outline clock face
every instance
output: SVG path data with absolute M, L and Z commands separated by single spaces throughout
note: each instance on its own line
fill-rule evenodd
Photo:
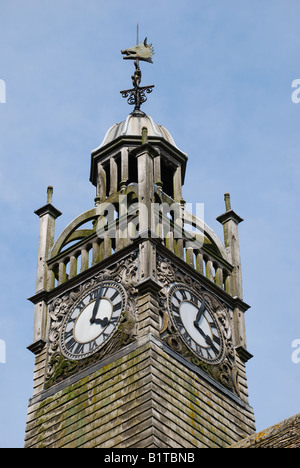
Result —
M 122 314 L 125 308 L 126 302 L 125 290 L 119 284 L 112 281 L 104 281 L 93 288 L 85 292 L 73 306 L 65 319 L 62 329 L 60 342 L 62 352 L 68 359 L 77 360 L 85 358 L 93 354 L 103 347 L 117 328 Z
M 176 285 L 171 288 L 169 295 L 169 309 L 175 325 L 179 331 L 185 343 L 191 351 L 198 355 L 203 360 L 210 363 L 217 363 L 222 360 L 224 352 L 224 344 L 221 331 L 217 321 L 214 317 L 213 313 L 203 299 L 193 290 L 184 285 Z

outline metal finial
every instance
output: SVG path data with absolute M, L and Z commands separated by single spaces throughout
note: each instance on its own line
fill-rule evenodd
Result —
M 155 85 L 144 86 L 146 87 L 140 87 L 141 77 L 142 77 L 141 70 L 139 65 L 139 61 L 146 61 L 153 64 L 152 59 L 154 52 L 151 44 L 147 44 L 147 39 L 146 37 L 143 43 L 139 43 L 139 26 L 137 22 L 137 45 L 127 49 L 124 49 L 120 52 L 124 55 L 123 59 L 134 60 L 135 69 L 134 73 L 131 78 L 133 85 L 133 89 L 124 90 L 120 92 L 124 98 L 128 98 L 127 99 L 128 104 L 135 106 L 133 113 L 141 113 L 140 108 L 141 104 L 147 100 L 145 93 L 151 93 Z

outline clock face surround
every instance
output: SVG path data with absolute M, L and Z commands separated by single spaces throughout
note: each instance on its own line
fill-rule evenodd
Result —
M 84 292 L 72 307 L 65 319 L 61 330 L 60 341 L 61 350 L 64 356 L 71 360 L 78 360 L 83 359 L 93 354 L 102 348 L 106 344 L 118 327 L 122 314 L 126 306 L 126 294 L 123 287 L 120 284 L 113 281 L 103 281 L 92 288 Z
M 217 364 L 224 358 L 224 342 L 218 322 L 208 304 L 201 296 L 191 288 L 183 284 L 177 284 L 172 286 L 169 292 L 168 306 L 170 314 L 175 325 L 187 347 L 202 360 L 208 363 Z

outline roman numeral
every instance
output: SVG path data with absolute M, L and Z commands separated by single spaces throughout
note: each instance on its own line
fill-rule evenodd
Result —
M 110 300 L 113 302 L 119 294 L 120 293 L 116 290 L 112 296 L 111 296 Z
M 108 338 L 110 334 L 108 334 L 104 331 L 102 334 L 103 340 L 104 342 L 107 338 L 107 336 Z
M 109 288 L 108 287 L 104 287 L 106 288 L 103 288 L 102 292 L 101 297 L 105 297 L 107 293 Z
M 65 332 L 64 338 L 66 342 L 72 335 L 73 337 L 73 329 L 72 329 L 67 332 Z
M 217 336 L 213 334 L 213 341 L 218 345 L 220 345 L 221 342 L 219 336 Z
M 191 297 L 191 300 L 197 307 L 199 303 L 199 299 L 192 293 L 190 293 Z
M 192 341 L 192 339 L 188 333 L 186 331 L 185 333 L 184 331 L 183 336 L 189 345 L 191 345 Z
M 97 349 L 98 344 L 97 346 L 96 340 L 95 340 L 91 342 L 89 342 L 89 352 L 93 351 L 96 347 Z
M 65 342 L 65 345 L 66 347 L 69 352 L 73 352 L 73 350 L 77 343 L 72 335 L 72 338 L 67 342 Z
M 178 302 L 179 305 L 181 301 L 182 300 L 178 298 L 176 294 L 177 294 L 178 291 L 177 291 L 173 294 L 172 301 L 175 300 Z
M 197 343 L 195 343 L 196 345 L 196 352 L 199 354 L 203 355 L 203 350 L 201 346 Z
M 78 344 L 75 350 L 74 349 L 74 354 L 78 354 L 78 355 L 83 353 L 84 351 L 84 343 L 78 343 Z
M 93 301 L 91 300 L 96 300 L 98 294 L 98 290 L 94 290 L 90 292 L 89 298 L 89 302 Z
M 186 292 L 183 288 L 181 291 L 180 289 L 180 292 L 182 295 L 183 300 L 187 300 L 187 297 Z
M 85 307 L 86 303 L 85 305 L 84 300 L 82 300 L 79 304 L 78 302 L 76 309 L 79 309 L 80 310 Z
M 176 323 L 179 327 L 182 327 L 182 323 L 181 318 L 179 315 L 175 315 L 174 318 L 174 319 Z
M 113 312 L 115 312 L 119 310 L 120 308 L 121 310 L 122 303 L 121 301 L 117 303 L 118 304 L 113 305 Z
M 207 320 L 210 327 L 214 329 L 217 329 L 216 325 L 214 321 Z

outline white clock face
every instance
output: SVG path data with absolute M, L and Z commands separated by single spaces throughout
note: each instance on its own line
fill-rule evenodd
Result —
M 103 347 L 117 328 L 122 314 L 125 308 L 126 302 L 125 290 L 119 284 L 112 281 L 106 281 L 99 284 L 95 287 L 87 291 L 74 305 L 68 314 L 64 322 L 61 333 L 61 348 L 62 352 L 68 359 L 77 360 L 85 358 L 93 354 Z
M 221 331 L 217 321 L 214 317 L 213 313 L 205 302 L 196 292 L 184 285 L 176 285 L 171 288 L 169 295 L 169 309 L 175 325 L 179 331 L 184 341 L 189 348 L 203 360 L 210 363 L 217 363 L 222 360 L 224 352 L 224 345 Z

